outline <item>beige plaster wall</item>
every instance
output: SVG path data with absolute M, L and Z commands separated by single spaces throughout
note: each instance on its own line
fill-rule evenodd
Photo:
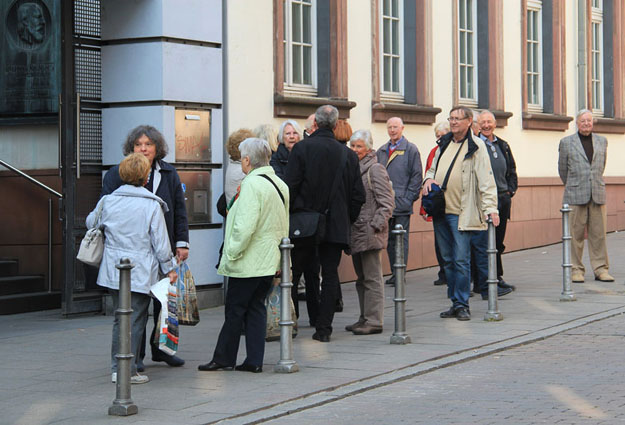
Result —
M 271 123 L 278 127 L 282 121 L 273 117 L 273 19 L 273 0 L 236 0 L 228 3 L 228 98 L 225 106 L 228 110 L 228 127 L 230 131 L 243 127 L 252 128 L 262 123 Z M 506 0 L 504 4 L 503 23 L 505 110 L 513 113 L 506 128 L 498 129 L 497 133 L 510 143 L 517 162 L 519 177 L 557 177 L 558 144 L 561 137 L 576 131 L 573 121 L 566 132 L 522 130 L 521 7 L 521 0 Z M 348 22 L 348 78 L 349 99 L 358 103 L 351 111 L 350 123 L 353 129 L 366 128 L 372 131 L 375 147 L 379 146 L 388 140 L 384 123 L 371 123 L 372 35 L 371 2 L 362 0 L 347 0 Z M 433 104 L 443 110 L 437 117 L 437 122 L 445 120 L 453 101 L 453 33 L 450 29 L 452 22 L 453 1 L 435 1 L 431 5 L 433 16 Z M 574 2 L 566 2 L 566 51 L 567 107 L 569 116 L 574 116 L 577 109 L 576 65 L 577 61 L 577 12 Z M 405 136 L 419 147 L 424 162 L 434 144 L 433 125 L 406 125 Z M 618 159 L 625 157 L 625 136 L 605 134 L 609 142 L 609 153 L 606 171 L 607 176 L 624 175 Z

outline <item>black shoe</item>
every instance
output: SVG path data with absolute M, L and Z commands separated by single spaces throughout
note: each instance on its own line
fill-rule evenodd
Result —
M 440 278 L 433 282 L 434 285 L 437 286 L 447 285 L 447 281 Z
M 262 366 L 256 366 L 248 364 L 243 363 L 243 364 L 235 366 L 235 370 L 240 371 L 245 371 L 255 373 L 261 373 L 262 371 Z
M 471 317 L 469 309 L 464 307 L 460 307 L 462 308 L 458 308 L 456 312 L 456 316 L 457 320 L 462 321 L 467 321 L 471 319 Z
M 498 287 L 497 294 L 498 298 L 506 295 L 512 292 L 513 290 L 509 288 L 506 288 Z M 481 294 L 483 300 L 487 300 L 489 299 L 488 294 L 488 292 Z
M 440 313 L 440 317 L 443 318 L 452 318 L 456 317 L 457 312 L 456 308 L 452 306 L 447 310 Z
M 516 289 L 516 287 L 507 283 L 502 279 L 500 279 L 498 283 L 498 286 L 499 288 L 510 289 L 513 291 L 517 290 Z
M 337 299 L 335 307 L 335 313 L 343 312 L 344 304 L 343 305 L 343 301 L 340 297 L 339 299 Z
M 185 364 L 185 360 L 182 359 L 176 356 L 169 355 L 165 353 L 159 351 L 159 352 L 152 355 L 152 361 L 157 362 L 166 362 L 169 366 L 174 367 L 179 367 Z
M 390 278 L 385 281 L 385 283 L 386 285 L 393 286 L 395 285 L 395 281 L 394 278 Z
M 200 365 L 198 366 L 198 370 L 203 371 L 212 371 L 225 370 L 229 371 L 233 369 L 232 366 L 228 366 L 222 365 L 214 361 L 210 361 L 209 363 Z
M 330 341 L 330 336 L 328 335 L 322 334 L 318 334 L 320 333 L 316 332 L 312 335 L 312 339 L 322 342 L 329 343 Z

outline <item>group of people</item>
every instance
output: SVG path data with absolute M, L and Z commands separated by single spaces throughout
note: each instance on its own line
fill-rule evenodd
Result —
M 224 322 L 211 361 L 198 367 L 200 371 L 235 370 L 262 373 L 266 326 L 265 298 L 279 272 L 281 239 L 290 236 L 294 246 L 292 253 L 293 300 L 299 317 L 297 284 L 304 276 L 309 322 L 315 329 L 313 340 L 330 342 L 334 313 L 342 307 L 338 268 L 343 252 L 350 254 L 355 271 L 360 317 L 345 329 L 359 336 L 383 332 L 384 288 L 381 253 L 386 247 L 391 266 L 395 263 L 395 241 L 389 234 L 397 223 L 404 227 L 404 258 L 408 261 L 410 220 L 415 202 L 438 186 L 444 189 L 445 213 L 431 218 L 421 207 L 422 218 L 433 222 L 436 254 L 440 269 L 435 285 L 446 285 L 451 307 L 440 313 L 440 317 L 470 320 L 469 298 L 472 290 L 488 300 L 486 247 L 488 219 L 496 226 L 498 296 L 504 296 L 516 288 L 504 281 L 501 257 L 512 198 L 518 187 L 515 161 L 508 143 L 495 135 L 496 116 L 487 109 L 477 114 L 465 106 L 452 107 L 447 123 L 436 124 L 436 145 L 428 155 L 424 174 L 418 148 L 404 137 L 404 124 L 398 116 L 387 120 L 388 141 L 375 151 L 370 130 L 353 131 L 332 105 L 324 105 L 308 118 L 304 131 L 295 120 L 284 120 L 277 133 L 269 126 L 236 130 L 228 139 L 226 148 L 230 158 L 226 168 L 224 197 L 225 237 L 217 273 L 228 277 Z M 87 227 L 101 226 L 105 235 L 105 248 L 97 283 L 110 289 L 115 308 L 118 302 L 119 258 L 128 257 L 135 266 L 132 275 L 132 384 L 150 381 L 143 373 L 150 287 L 162 277 L 176 281 L 176 263 L 187 259 L 189 252 L 188 224 L 184 201 L 184 191 L 175 168 L 163 160 L 168 150 L 161 132 L 150 126 L 140 126 L 132 130 L 123 146 L 124 160 L 106 173 L 100 200 L 87 219 Z M 564 202 L 572 205 L 573 282 L 584 282 L 583 249 L 584 232 L 587 228 L 591 261 L 596 280 L 611 281 L 605 238 L 606 224 L 604 171 L 607 145 L 606 139 L 593 133 L 592 113 L 584 109 L 577 116 L 578 132 L 561 140 L 558 169 L 565 187 Z M 154 302 L 154 327 L 150 340 L 153 361 L 162 361 L 174 367 L 184 365 L 183 359 L 160 352 L 157 341 L 160 303 Z M 113 383 L 117 378 L 118 318 L 114 320 L 111 357 Z M 236 362 L 241 332 L 245 330 L 246 358 L 239 366 Z M 299 228 L 311 227 L 312 231 L 299 238 Z M 293 219 L 301 226 L 293 233 Z M 395 284 L 394 274 L 385 283 Z

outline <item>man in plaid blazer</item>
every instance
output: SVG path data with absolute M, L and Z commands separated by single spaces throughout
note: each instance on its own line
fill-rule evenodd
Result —
M 607 222 L 605 204 L 606 200 L 605 185 L 603 178 L 607 154 L 607 142 L 606 138 L 593 133 L 593 116 L 589 110 L 584 109 L 577 114 L 576 121 L 578 132 L 561 139 L 559 147 L 559 156 L 558 169 L 560 177 L 565 186 L 563 201 L 571 206 L 570 226 L 572 237 L 572 282 L 584 282 L 585 269 L 581 261 L 583 253 L 585 229 L 588 231 L 588 244 L 590 261 L 596 280 L 608 282 L 614 281 L 613 277 L 608 273 L 609 265 L 606 242 Z

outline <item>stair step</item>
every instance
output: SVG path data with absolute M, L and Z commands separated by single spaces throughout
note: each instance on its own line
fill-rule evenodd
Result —
M 0 315 L 16 314 L 37 311 L 53 309 L 57 309 L 61 307 L 61 292 L 55 292 L 50 293 L 46 292 L 36 292 L 38 293 L 18 294 L 0 296 Z
M 0 259 L 0 277 L 13 276 L 18 274 L 18 259 Z
M 41 292 L 47 289 L 44 277 L 40 275 L 33 275 L 29 276 L 18 276 L 0 277 L 0 296 Z

